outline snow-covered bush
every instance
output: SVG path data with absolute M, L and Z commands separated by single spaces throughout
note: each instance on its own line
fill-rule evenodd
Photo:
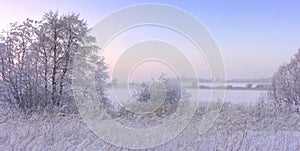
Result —
M 286 104 L 293 105 L 297 107 L 300 107 L 300 49 L 297 54 L 294 55 L 291 59 L 289 63 L 281 66 L 277 72 L 274 75 L 272 83 L 272 87 L 271 94 L 276 102 L 279 104 Z
M 152 98 L 159 97 L 164 99 L 162 105 L 154 112 L 159 116 L 163 116 L 172 114 L 176 109 L 180 100 L 186 95 L 185 90 L 181 87 L 179 79 L 173 78 L 167 78 L 166 75 L 162 74 L 158 79 L 157 81 L 153 80 L 149 82 L 145 82 L 143 83 L 135 90 L 131 94 L 133 98 L 140 102 L 147 102 Z
M 132 96 L 138 101 L 143 102 L 147 102 L 151 98 L 151 94 L 160 93 L 158 92 L 165 91 L 165 101 L 170 101 L 175 102 L 179 101 L 181 97 L 182 91 L 184 91 L 181 86 L 180 83 L 179 79 L 171 78 L 167 78 L 165 74 L 162 74 L 158 79 L 157 81 L 153 79 L 152 81 L 148 82 L 143 82 L 137 89 L 133 91 Z M 161 85 L 158 85 L 158 84 L 155 83 L 158 83 Z M 159 86 L 162 85 L 164 86 Z

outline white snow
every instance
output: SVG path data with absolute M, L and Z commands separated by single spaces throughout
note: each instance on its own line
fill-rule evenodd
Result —
M 200 106 L 197 111 L 195 116 L 186 129 L 175 138 L 169 142 L 151 149 L 152 150 L 300 150 L 300 130 L 300 118 L 299 114 L 282 108 L 276 108 L 272 106 L 261 108 L 254 106 L 246 106 L 229 103 L 224 103 L 223 107 L 220 115 L 208 132 L 203 135 L 198 134 L 198 127 L 204 113 L 205 113 L 204 106 Z M 96 136 L 85 124 L 81 119 L 79 115 L 71 114 L 73 115 L 49 114 L 25 116 L 23 114 L 2 108 L 0 114 L 0 150 L 127 150 L 107 143 Z M 123 115 L 116 120 L 127 123 L 133 120 L 132 124 L 139 124 L 138 121 L 143 119 L 133 119 L 138 117 Z M 150 124 L 154 121 L 149 120 L 148 123 L 140 122 L 144 124 Z M 133 118 L 128 120 L 126 117 Z

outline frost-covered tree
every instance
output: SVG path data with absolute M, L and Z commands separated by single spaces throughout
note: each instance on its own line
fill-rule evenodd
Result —
M 88 35 L 89 30 L 87 24 L 84 20 L 79 19 L 79 15 L 72 14 L 70 15 L 59 16 L 57 12 L 51 12 L 45 14 L 40 27 L 40 32 L 41 34 L 39 43 L 41 47 L 44 65 L 44 69 L 45 89 L 51 88 L 50 92 L 51 96 L 52 103 L 56 105 L 60 105 L 60 98 L 63 93 L 69 92 L 71 79 L 72 70 L 72 63 L 76 54 L 84 57 L 92 54 L 99 49 L 92 44 L 96 40 Z
M 94 63 L 98 61 L 99 76 L 103 74 L 102 78 L 106 77 L 104 60 L 96 56 L 94 53 L 100 49 L 95 44 L 95 38 L 88 35 L 89 29 L 86 22 L 79 18 L 78 14 L 63 15 L 59 16 L 57 12 L 49 12 L 44 15 L 43 19 L 39 21 L 35 21 L 28 19 L 21 24 L 15 23 L 11 24 L 10 29 L 1 33 L 0 38 L 1 47 L 0 48 L 1 53 L 0 56 L 1 65 L 0 72 L 1 80 L 9 85 L 10 90 L 17 102 L 17 106 L 22 109 L 31 109 L 44 108 L 48 106 L 52 107 L 56 106 L 58 107 L 72 103 L 72 90 L 71 86 L 72 76 L 72 69 L 75 56 L 85 58 L 93 58 Z M 84 68 L 81 70 L 86 70 L 90 65 L 88 61 L 80 63 Z M 100 82 L 106 82 L 103 78 Z M 100 91 L 104 91 L 103 87 Z
M 99 97 L 101 103 L 105 106 L 107 106 L 111 105 L 111 103 L 106 96 L 105 90 L 106 91 L 108 85 L 107 84 L 107 80 L 109 76 L 107 71 L 108 67 L 104 60 L 104 57 L 101 57 L 101 58 L 97 60 L 96 65 L 95 77 L 96 85 L 97 94 Z
M 277 102 L 280 104 L 285 103 L 295 105 L 299 107 L 300 105 L 300 51 L 299 49 L 298 53 L 293 56 L 288 64 L 282 65 L 279 69 L 274 75 L 272 83 L 272 89 L 271 93 L 275 100 Z
M 4 31 L 1 36 L 1 42 L 3 43 L 1 57 L 1 76 L 3 81 L 7 82 L 10 90 L 16 99 L 18 107 L 25 108 L 30 107 L 33 105 L 31 100 L 33 99 L 34 93 L 37 88 L 33 86 L 36 82 L 34 71 L 34 65 L 37 61 L 34 57 L 33 43 L 35 35 L 33 34 L 34 24 L 32 20 L 28 19 L 21 24 L 14 23 L 10 24 L 10 28 L 8 31 Z

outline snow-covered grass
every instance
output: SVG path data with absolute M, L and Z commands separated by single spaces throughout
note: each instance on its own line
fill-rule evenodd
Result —
M 193 119 L 184 131 L 172 140 L 164 145 L 158 146 L 149 150 L 300 150 L 300 115 L 287 109 L 276 107 L 266 103 L 254 106 L 247 106 L 229 103 L 224 103 L 220 115 L 208 132 L 202 135 L 198 133 L 200 123 L 205 112 L 205 106 L 200 106 L 197 111 Z M 74 114 L 39 114 L 25 115 L 7 108 L 1 108 L 0 113 L 0 150 L 128 150 L 120 148 L 107 143 L 100 139 L 91 131 L 88 128 L 78 115 Z M 123 115 L 117 119 L 122 122 L 122 116 L 136 118 L 133 116 Z

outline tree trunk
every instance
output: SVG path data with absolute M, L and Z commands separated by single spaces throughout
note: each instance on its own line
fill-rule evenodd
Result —
M 2 66 L 2 80 L 5 81 L 6 80 L 5 75 L 5 65 L 4 58 L 1 58 Z
M 56 92 L 56 82 L 57 66 L 57 32 L 55 28 L 54 38 L 54 42 L 53 57 L 53 62 L 52 77 L 52 101 L 54 105 L 58 105 L 58 103 L 56 97 L 55 98 Z

